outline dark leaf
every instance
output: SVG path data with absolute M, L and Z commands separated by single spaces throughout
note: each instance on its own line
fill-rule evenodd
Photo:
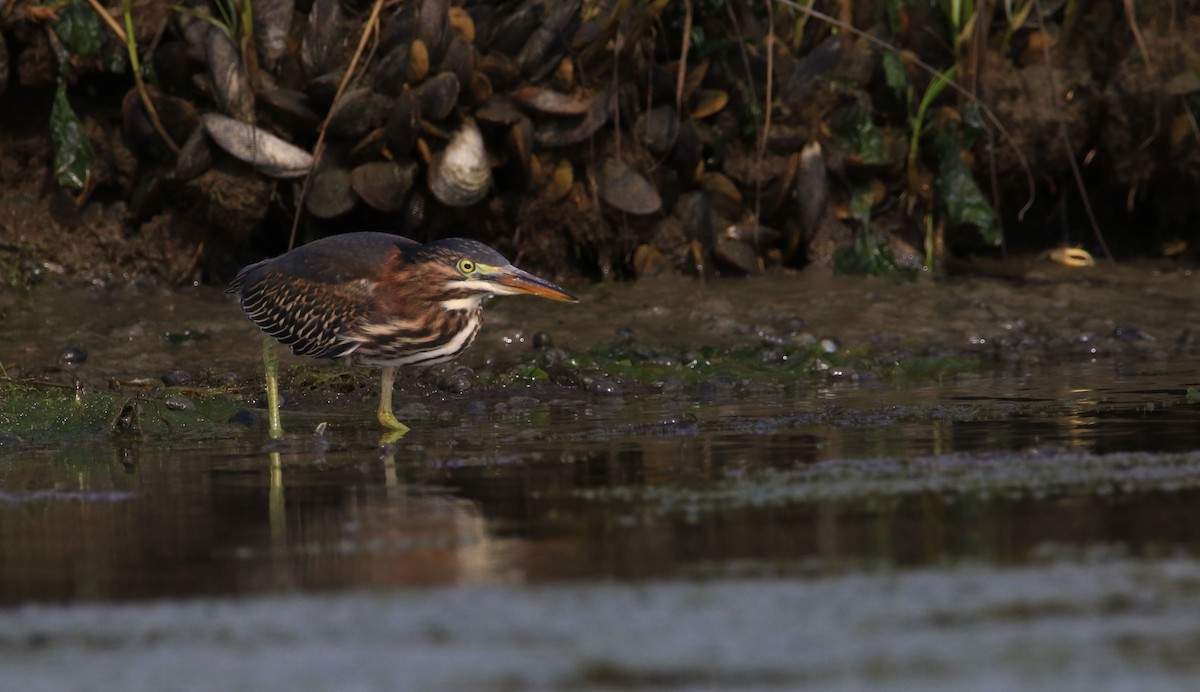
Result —
M 81 190 L 87 183 L 95 156 L 92 145 L 84 133 L 82 124 L 68 101 L 65 82 L 60 78 L 57 90 L 50 115 L 50 132 L 54 148 L 55 175 L 60 185 Z
M 976 183 L 970 170 L 961 158 L 958 139 L 954 131 L 948 130 L 938 134 L 936 145 L 939 161 L 939 173 L 936 183 L 936 193 L 939 204 L 944 210 L 946 219 L 951 225 L 971 225 L 979 229 L 985 243 L 996 246 L 1000 245 L 1002 239 L 996 224 L 995 213 Z

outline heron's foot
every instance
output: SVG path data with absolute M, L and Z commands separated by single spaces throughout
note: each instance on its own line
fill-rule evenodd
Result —
M 390 409 L 381 409 L 377 413 L 377 418 L 381 425 L 392 433 L 398 433 L 396 439 L 408 432 L 410 428 L 398 420 Z

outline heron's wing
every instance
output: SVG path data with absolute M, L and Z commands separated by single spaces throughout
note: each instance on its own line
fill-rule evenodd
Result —
M 376 287 L 389 263 L 399 254 L 421 245 L 406 238 L 384 233 L 353 233 L 330 237 L 303 246 L 281 256 L 246 266 L 231 283 L 230 292 L 240 293 L 243 312 L 261 329 L 300 355 L 329 358 L 345 357 L 359 346 L 359 341 L 346 338 L 372 309 Z

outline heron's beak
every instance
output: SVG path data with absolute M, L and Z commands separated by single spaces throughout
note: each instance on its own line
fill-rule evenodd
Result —
M 495 293 L 505 295 L 527 294 L 562 302 L 579 302 L 578 298 L 560 287 L 550 282 L 510 265 L 496 270 L 490 281 L 498 289 Z

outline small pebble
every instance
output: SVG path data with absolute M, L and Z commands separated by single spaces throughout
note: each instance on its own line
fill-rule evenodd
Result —
M 507 402 L 509 408 L 515 410 L 532 408 L 536 406 L 540 403 L 538 399 L 528 396 L 522 396 L 518 395 L 509 398 Z
M 438 378 L 437 385 L 438 389 L 444 391 L 452 393 L 462 393 L 471 389 L 474 375 L 473 371 L 469 368 L 465 366 L 457 366 L 452 369 Z
M 172 395 L 164 398 L 163 402 L 167 409 L 174 411 L 194 411 L 196 407 L 193 401 L 185 397 Z
M 402 421 L 409 420 L 424 420 L 429 419 L 431 414 L 429 408 L 423 404 L 414 402 L 414 403 L 407 404 L 394 411 L 396 418 Z
M 485 415 L 487 412 L 487 406 L 483 401 L 477 400 L 473 400 L 468 403 L 465 409 L 468 415 L 476 416 Z
M 174 387 L 189 386 L 193 383 L 193 379 L 189 372 L 177 369 L 165 373 L 161 376 L 161 380 L 167 387 Z
M 590 392 L 604 395 L 619 396 L 624 393 L 621 386 L 613 380 L 603 377 L 594 377 L 588 376 L 583 379 L 584 388 Z
M 86 362 L 88 358 L 88 351 L 82 347 L 75 344 L 64 349 L 61 353 L 59 357 L 61 361 L 69 365 L 77 365 Z

